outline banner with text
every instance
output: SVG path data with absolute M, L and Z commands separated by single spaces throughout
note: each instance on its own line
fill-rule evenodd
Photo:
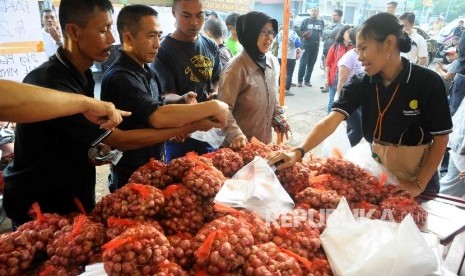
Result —
M 47 60 L 44 50 L 42 38 L 40 12 L 37 0 L 0 0 L 0 78 L 21 81 L 32 70 Z

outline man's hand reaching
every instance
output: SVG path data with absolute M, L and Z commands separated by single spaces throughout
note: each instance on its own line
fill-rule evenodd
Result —
M 105 129 L 112 129 L 121 123 L 123 119 L 122 116 L 129 116 L 132 114 L 129 112 L 116 109 L 114 105 L 108 102 L 100 101 L 91 98 L 87 98 L 89 99 L 88 106 L 89 104 L 88 110 L 82 113 L 87 119 L 93 123 L 100 125 L 100 128 Z

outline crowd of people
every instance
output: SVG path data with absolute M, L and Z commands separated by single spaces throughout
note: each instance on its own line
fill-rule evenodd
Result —
M 95 166 L 89 161 L 88 150 L 102 143 L 123 152 L 123 158 L 116 164 L 111 164 L 109 186 L 111 192 L 126 184 L 132 172 L 152 158 L 168 162 L 191 151 L 201 154 L 217 150 L 208 143 L 189 137 L 193 131 L 222 128 L 225 138 L 222 146 L 240 149 L 253 137 L 270 144 L 273 128 L 277 133 L 287 134 L 276 122 L 286 125 L 286 119 L 278 101 L 278 78 L 286 78 L 286 92 L 290 93 L 292 75 L 299 59 L 297 86 L 311 87 L 311 77 L 322 39 L 325 47 L 325 85 L 328 90 L 328 115 L 313 128 L 303 143 L 289 152 L 279 152 L 269 157 L 270 165 L 283 161 L 277 168 L 282 169 L 292 165 L 331 134 L 343 120 L 347 120 L 349 137 L 352 147 L 364 139 L 371 144 L 373 156 L 399 178 L 400 186 L 391 192 L 416 196 L 424 192 L 446 192 L 465 197 L 464 169 L 461 158 L 463 136 L 454 136 L 448 170 L 440 185 L 438 167 L 448 146 L 449 136 L 453 129 L 451 111 L 455 118 L 465 116 L 465 108 L 459 107 L 465 94 L 465 37 L 462 33 L 457 49 L 458 57 L 449 72 L 455 74 L 448 101 L 446 88 L 440 75 L 425 67 L 425 43 L 412 27 L 416 16 L 408 11 L 398 18 L 388 12 L 376 14 L 359 26 L 342 25 L 342 10 L 333 11 L 333 24 L 326 29 L 317 8 L 312 8 L 309 16 L 296 29 L 291 22 L 289 31 L 286 76 L 279 76 L 283 35 L 278 29 L 277 20 L 262 12 L 252 11 L 242 15 L 232 13 L 224 19 L 206 18 L 202 0 L 175 0 L 172 9 L 177 29 L 160 40 L 163 34 L 156 9 L 143 5 L 127 5 L 119 12 L 116 23 L 121 46 L 117 59 L 105 72 L 102 80 L 101 99 L 107 102 L 93 100 L 95 83 L 90 68 L 94 61 L 105 62 L 115 39 L 111 31 L 113 7 L 109 0 L 91 0 L 84 3 L 68 0 L 62 0 L 59 9 L 59 24 L 47 23 L 54 14 L 50 9 L 43 12 L 44 32 L 58 46 L 48 60 L 25 77 L 24 84 L 2 81 L 0 120 L 17 121 L 14 160 L 3 172 L 5 183 L 4 206 L 15 227 L 29 220 L 28 211 L 33 202 L 38 202 L 44 212 L 70 213 L 77 210 L 73 199 L 78 198 L 88 212 L 95 206 Z M 274 40 L 280 45 L 278 59 L 269 52 Z M 390 2 L 386 9 L 390 11 L 395 2 Z

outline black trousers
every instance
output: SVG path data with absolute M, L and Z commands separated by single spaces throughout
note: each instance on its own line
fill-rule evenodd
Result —
M 309 82 L 310 82 L 311 77 L 315 63 L 316 62 L 319 50 L 319 43 L 315 43 L 306 48 L 300 60 L 300 62 L 298 74 L 298 82 L 301 83 L 302 81 Z

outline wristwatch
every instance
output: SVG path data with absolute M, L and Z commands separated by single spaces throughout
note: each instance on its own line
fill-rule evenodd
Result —
M 64 44 L 60 41 L 58 41 L 57 40 L 56 45 L 61 46 Z
M 299 151 L 301 155 L 300 159 L 302 160 L 303 159 L 305 154 L 305 150 L 301 147 L 296 147 L 298 148 L 294 148 L 293 151 Z

